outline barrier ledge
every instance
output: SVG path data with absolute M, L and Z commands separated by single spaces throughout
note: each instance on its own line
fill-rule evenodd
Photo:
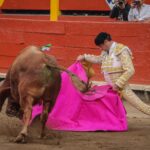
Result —
M 132 90 L 139 91 L 143 91 L 150 92 L 150 85 L 138 84 L 130 84 Z M 103 81 L 92 81 L 93 85 L 106 85 L 107 83 Z M 6 73 L 0 73 L 0 78 L 5 78 L 6 77 Z
M 143 91 L 150 92 L 150 85 L 138 84 L 130 84 L 132 90 L 139 91 Z M 103 81 L 92 81 L 93 85 L 106 85 L 107 83 Z
M 0 73 L 0 78 L 5 78 L 6 77 L 6 73 Z

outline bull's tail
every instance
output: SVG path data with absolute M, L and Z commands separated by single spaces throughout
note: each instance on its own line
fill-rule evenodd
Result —
M 65 72 L 71 77 L 73 85 L 80 91 L 82 92 L 86 92 L 87 91 L 89 87 L 88 83 L 87 83 L 80 79 L 77 75 L 72 72 L 61 66 L 52 66 L 48 64 L 46 65 L 50 68 L 52 68 L 60 71 L 64 71 Z

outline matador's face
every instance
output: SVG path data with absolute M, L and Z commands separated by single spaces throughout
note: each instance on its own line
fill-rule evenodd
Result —
M 104 50 L 105 51 L 109 51 L 110 45 L 110 41 L 106 40 L 105 39 L 104 43 L 99 45 L 100 49 Z

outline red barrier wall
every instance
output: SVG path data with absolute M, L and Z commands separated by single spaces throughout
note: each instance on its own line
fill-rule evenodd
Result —
M 45 17 L 40 16 L 40 18 L 33 19 L 31 16 L 23 16 L 21 17 L 9 15 L 5 16 L 0 15 L 0 72 L 6 72 L 8 68 L 14 59 L 21 49 L 28 45 L 43 45 L 48 43 L 52 43 L 53 47 L 49 54 L 53 54 L 57 57 L 60 64 L 67 67 L 73 63 L 78 55 L 84 53 L 99 54 L 100 52 L 94 44 L 93 40 L 98 33 L 102 31 L 109 32 L 112 36 L 114 40 L 125 44 L 129 46 L 132 50 L 134 55 L 134 60 L 136 72 L 132 81 L 134 83 L 150 84 L 150 24 L 146 23 L 138 23 L 120 22 L 116 22 L 112 21 L 108 18 L 104 17 L 71 17 L 72 18 L 64 17 L 60 18 L 61 21 L 55 22 L 51 22 Z M 94 78 L 94 80 L 102 80 L 102 76 L 100 73 L 99 66 L 95 65 L 95 69 L 97 74 Z M 75 18 L 76 21 L 72 20 Z
M 60 0 L 60 9 L 63 10 L 109 10 L 109 7 L 105 0 Z M 18 9 L 35 10 L 49 10 L 49 5 L 50 0 L 5 0 L 4 5 L 3 3 L 2 9 Z M 145 0 L 146 3 L 150 4 L 150 0 Z
M 5 0 L 3 4 L 2 9 L 14 9 L 18 10 L 19 9 L 34 10 L 48 10 L 49 8 L 49 0 Z

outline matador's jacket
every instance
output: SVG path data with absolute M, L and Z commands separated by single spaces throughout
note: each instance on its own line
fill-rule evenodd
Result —
M 106 51 L 102 51 L 102 53 L 98 56 L 88 54 L 84 54 L 84 59 L 92 63 L 96 63 L 101 65 L 101 72 L 102 72 L 107 83 L 113 86 L 115 84 L 122 89 L 121 91 L 123 98 L 127 100 L 129 102 L 135 107 L 146 114 L 150 115 L 150 106 L 146 104 L 139 99 L 131 89 L 128 83 L 129 79 L 133 76 L 134 72 L 135 72 L 132 60 L 132 53 L 130 49 L 126 46 L 122 44 L 114 42 L 113 43 L 108 52 Z

